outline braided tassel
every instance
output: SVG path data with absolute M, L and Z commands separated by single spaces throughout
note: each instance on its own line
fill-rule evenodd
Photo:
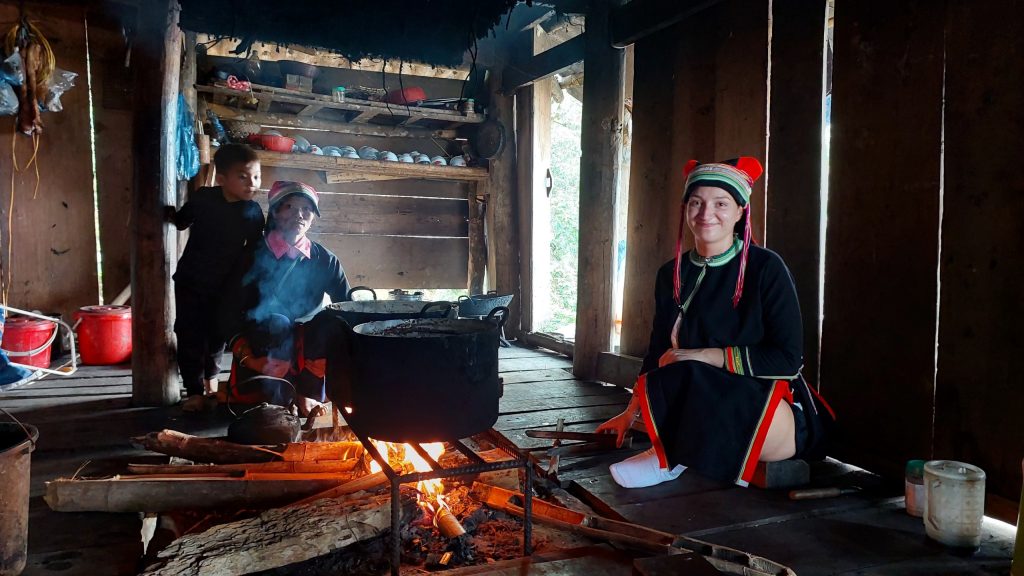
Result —
M 679 224 L 676 251 L 676 257 L 673 284 L 673 296 L 677 307 L 682 304 L 681 297 L 681 270 L 683 251 L 683 245 L 685 225 L 686 204 L 682 203 L 680 211 Z
M 745 221 L 743 245 L 735 291 L 732 299 L 733 307 L 737 308 L 741 297 L 745 278 L 745 273 L 748 257 L 749 246 L 754 241 L 752 233 L 750 204 L 748 204 L 744 207 L 745 215 Z

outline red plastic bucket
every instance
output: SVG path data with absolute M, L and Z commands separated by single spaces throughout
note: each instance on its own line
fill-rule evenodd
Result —
M 79 323 L 77 330 L 82 363 L 88 365 L 110 365 L 126 363 L 131 359 L 132 349 L 131 309 L 127 306 L 87 306 L 79 309 L 74 316 Z
M 53 322 L 21 316 L 16 316 L 7 319 L 5 323 L 2 344 L 3 350 L 9 355 L 12 362 L 42 368 L 50 368 L 50 351 L 57 325 Z

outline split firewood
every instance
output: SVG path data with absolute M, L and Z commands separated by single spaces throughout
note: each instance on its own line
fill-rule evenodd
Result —
M 310 504 L 321 499 L 328 499 L 341 497 L 361 491 L 366 491 L 381 485 L 388 480 L 386 475 L 382 472 L 377 472 L 350 481 L 322 492 L 314 494 L 292 503 L 287 506 L 289 508 L 295 508 Z
M 376 537 L 391 527 L 391 499 L 389 495 L 377 496 L 356 495 L 335 499 L 323 499 L 295 508 L 268 510 L 257 517 L 215 526 L 202 533 L 187 535 L 175 541 L 158 555 L 159 564 L 146 571 L 144 576 L 222 576 L 253 573 L 273 569 L 325 555 L 355 543 Z M 400 504 L 403 523 L 412 518 L 418 509 L 413 497 L 403 495 Z
M 222 440 L 198 437 L 171 430 L 163 430 L 131 439 L 133 444 L 151 451 L 187 459 L 196 462 L 215 464 L 238 464 L 277 461 L 307 461 L 344 460 L 361 457 L 363 452 L 362 444 L 355 442 L 293 443 L 269 448 L 239 444 Z
M 245 507 L 257 509 L 284 504 L 339 486 L 350 479 L 350 474 L 252 474 L 238 478 L 226 474 L 198 476 L 191 475 L 118 477 L 102 479 L 60 479 L 47 482 L 44 499 L 55 512 L 158 512 L 186 509 L 234 508 Z
M 361 463 L 361 459 L 347 459 L 349 460 L 307 462 L 297 461 L 233 464 L 212 464 L 162 465 L 128 464 L 128 472 L 132 474 L 146 475 L 157 474 L 202 474 L 225 473 L 294 473 L 298 474 L 339 473 L 353 472 Z

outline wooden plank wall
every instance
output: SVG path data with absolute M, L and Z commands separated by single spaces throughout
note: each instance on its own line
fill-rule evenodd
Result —
M 1024 342 L 1019 326 L 1024 314 L 1024 280 L 1019 243 L 1024 234 L 1024 179 L 1018 153 L 1024 146 L 1024 21 L 1018 17 L 988 18 L 978 14 L 1020 15 L 1024 5 L 1016 0 L 988 0 L 981 11 L 977 2 L 957 0 L 949 2 L 946 26 L 945 149 L 941 260 L 941 287 L 934 457 L 959 459 L 979 465 L 988 473 L 986 490 L 1016 502 L 1021 490 L 1020 462 L 1024 454 L 1024 420 L 1020 416 L 1024 394 L 1015 360 Z
M 674 257 L 683 182 L 682 165 L 690 158 L 712 161 L 743 154 L 764 156 L 767 85 L 766 55 L 760 58 L 767 43 L 767 10 L 749 10 L 749 3 L 729 0 L 635 44 L 633 139 L 621 350 L 626 354 L 643 357 L 647 348 L 653 316 L 653 287 L 657 268 Z M 763 230 L 763 181 L 759 183 L 755 194 L 762 206 L 754 211 L 758 238 Z
M 327 184 L 321 172 L 263 166 L 263 189 L 268 190 L 275 180 L 296 180 L 308 183 L 319 191 L 321 216 L 314 225 L 309 237 L 328 248 L 339 257 L 352 285 L 368 285 L 374 288 L 466 289 L 469 257 L 468 195 L 475 185 L 455 182 L 400 180 Z M 399 153 L 423 147 L 423 142 L 404 139 L 387 139 L 317 132 L 282 131 L 285 135 L 303 134 L 319 145 L 384 146 Z M 266 212 L 266 191 L 258 197 Z
M 88 93 L 87 89 L 84 14 L 82 8 L 48 5 L 45 10 L 36 10 L 30 5 L 27 12 L 50 43 L 59 67 L 77 73 L 76 85 L 62 96 L 63 112 L 43 113 L 44 131 L 39 140 L 37 160 L 39 171 L 38 193 L 33 197 L 36 180 L 34 168 L 16 174 L 11 192 L 12 142 L 16 149 L 18 166 L 24 166 L 33 154 L 32 140 L 22 135 L 13 136 L 14 124 L 12 117 L 4 117 L 0 123 L 0 190 L 0 243 L 4 268 L 12 277 L 8 303 L 14 307 L 59 312 L 68 318 L 79 306 L 98 303 L 91 160 L 90 155 Z M 18 6 L 0 3 L 0 28 L 5 34 L 18 20 Z M 12 259 L 7 259 L 8 248 L 12 249 Z
M 823 57 L 827 0 L 800 0 L 773 3 L 771 49 L 770 137 L 766 182 L 768 191 L 764 245 L 782 255 L 794 279 L 802 313 L 804 340 L 804 377 L 817 382 L 819 298 L 822 140 L 824 84 Z
M 821 391 L 830 401 L 841 422 L 837 456 L 878 472 L 902 475 L 902 464 L 909 458 L 926 457 L 930 452 L 935 365 L 935 353 L 943 39 L 943 15 L 932 2 L 907 0 L 897 3 L 875 0 L 837 4 L 835 16 L 835 39 L 826 266 L 825 306 L 821 356 Z
M 133 154 L 130 145 L 132 130 L 132 78 L 130 68 L 125 67 L 126 44 L 120 29 L 105 23 L 97 15 L 89 14 L 89 48 L 93 79 L 93 95 L 100 237 L 101 244 L 104 303 L 114 299 L 130 281 L 130 257 L 129 213 L 126 208 L 130 202 L 132 190 Z

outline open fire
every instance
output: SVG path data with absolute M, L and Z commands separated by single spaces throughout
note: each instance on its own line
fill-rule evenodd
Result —
M 417 503 L 424 512 L 427 520 L 440 530 L 442 534 L 448 537 L 456 537 L 466 532 L 452 513 L 444 498 L 444 487 L 441 479 L 432 479 L 416 482 Z M 409 444 L 392 443 L 376 440 L 372 440 L 379 453 L 387 458 L 389 463 L 398 463 L 404 468 L 411 468 L 417 472 L 431 472 L 432 468 L 429 462 L 424 458 Z M 445 452 L 444 442 L 420 443 L 421 448 L 436 462 Z M 374 473 L 382 471 L 381 464 L 371 459 L 369 472 Z

